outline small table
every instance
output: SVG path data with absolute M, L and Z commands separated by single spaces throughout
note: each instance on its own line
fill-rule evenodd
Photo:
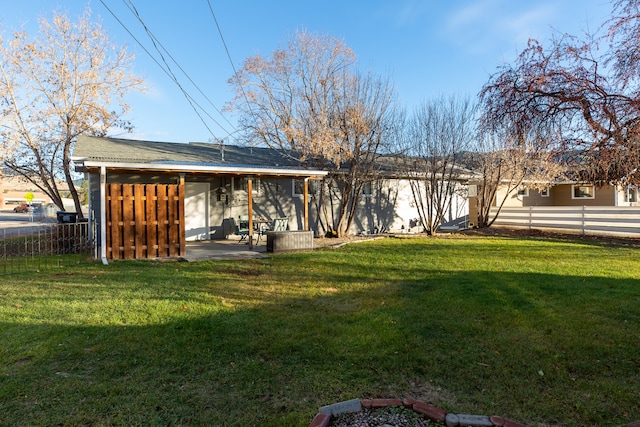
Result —
M 261 217 L 259 218 L 253 218 L 252 220 L 254 231 L 258 232 L 258 236 L 257 243 L 259 243 L 260 239 L 261 235 L 262 236 L 265 229 L 269 228 L 267 225 L 272 223 L 272 220 L 268 218 Z

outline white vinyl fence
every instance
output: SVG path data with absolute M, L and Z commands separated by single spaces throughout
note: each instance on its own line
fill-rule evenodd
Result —
M 562 207 L 536 207 L 502 208 L 493 226 L 502 227 L 535 229 L 575 233 L 586 235 L 603 235 L 640 238 L 640 207 L 631 207 L 566 206 Z M 498 208 L 493 208 L 491 212 L 492 216 L 496 214 Z

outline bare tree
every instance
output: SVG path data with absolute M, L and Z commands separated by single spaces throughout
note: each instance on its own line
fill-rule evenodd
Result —
M 274 51 L 268 59 L 260 56 L 247 58 L 242 68 L 229 80 L 236 92 L 235 100 L 228 106 L 241 112 L 240 124 L 250 143 L 258 143 L 296 153 L 317 166 L 328 168 L 332 171 L 323 184 L 316 202 L 324 220 L 322 224 L 330 234 L 341 236 L 348 233 L 355 216 L 355 209 L 365 183 L 372 181 L 376 168 L 376 161 L 393 121 L 395 100 L 393 88 L 388 79 L 357 72 L 355 54 L 341 41 L 331 37 L 299 32 L 290 38 L 286 49 Z
M 597 183 L 619 182 L 640 183 L 640 173 L 638 167 L 640 160 L 640 86 L 638 61 L 640 49 L 640 17 L 638 0 L 617 0 L 612 18 L 608 23 L 610 29 L 605 36 L 597 37 L 588 34 L 582 38 L 571 36 L 562 36 L 551 39 L 546 46 L 532 39 L 513 65 L 503 65 L 483 88 L 480 94 L 483 105 L 483 122 L 486 127 L 506 122 L 513 123 L 523 134 L 539 126 L 553 128 L 560 136 L 553 147 L 556 151 L 570 154 L 577 153 L 575 168 L 580 178 Z
M 496 129 L 492 132 L 480 132 L 468 161 L 476 176 L 475 183 L 477 190 L 476 197 L 469 199 L 477 202 L 478 220 L 478 227 L 482 228 L 491 226 L 495 221 L 508 197 L 522 187 L 541 190 L 548 187 L 556 180 L 564 176 L 566 172 L 566 165 L 564 159 L 555 155 L 553 151 L 547 149 L 549 137 L 539 132 L 531 134 L 524 138 L 522 134 L 515 135 L 502 128 L 499 133 Z M 497 208 L 492 216 L 493 207 Z
M 399 164 L 401 168 L 408 176 L 413 199 L 421 222 L 427 234 L 435 234 L 452 205 L 453 196 L 463 191 L 460 180 L 468 178 L 464 163 L 465 155 L 470 148 L 475 136 L 475 108 L 470 99 L 452 96 L 426 101 L 415 110 L 409 122 L 407 131 L 401 141 Z
M 122 99 L 127 92 L 142 89 L 142 81 L 130 73 L 132 57 L 124 48 L 118 49 L 112 46 L 100 25 L 92 21 L 89 9 L 74 24 L 65 15 L 53 14 L 51 21 L 40 19 L 39 35 L 32 37 L 24 32 L 15 32 L 9 41 L 0 40 L 0 138 L 3 142 L 0 156 L 5 166 L 28 180 L 47 194 L 60 209 L 64 209 L 59 181 L 66 182 L 78 213 L 82 217 L 81 205 L 71 168 L 70 153 L 77 136 L 82 134 L 102 136 L 115 126 L 130 130 L 131 124 L 121 118 L 129 109 Z

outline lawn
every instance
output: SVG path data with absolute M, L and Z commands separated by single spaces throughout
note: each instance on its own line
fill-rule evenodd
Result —
M 281 254 L 258 260 L 179 262 L 114 262 L 107 266 L 93 264 L 0 278 L 0 425 L 119 425 L 307 426 L 320 406 L 357 397 L 413 397 L 455 413 L 501 415 L 529 425 L 616 426 L 640 418 L 640 249 L 576 240 L 459 236 L 447 238 L 386 239 L 305 253 Z

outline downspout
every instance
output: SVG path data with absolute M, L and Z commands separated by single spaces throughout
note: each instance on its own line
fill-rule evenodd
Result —
M 106 167 L 101 165 L 100 176 L 100 238 L 101 258 L 103 265 L 109 265 L 106 257 L 107 248 L 106 247 L 106 180 Z

